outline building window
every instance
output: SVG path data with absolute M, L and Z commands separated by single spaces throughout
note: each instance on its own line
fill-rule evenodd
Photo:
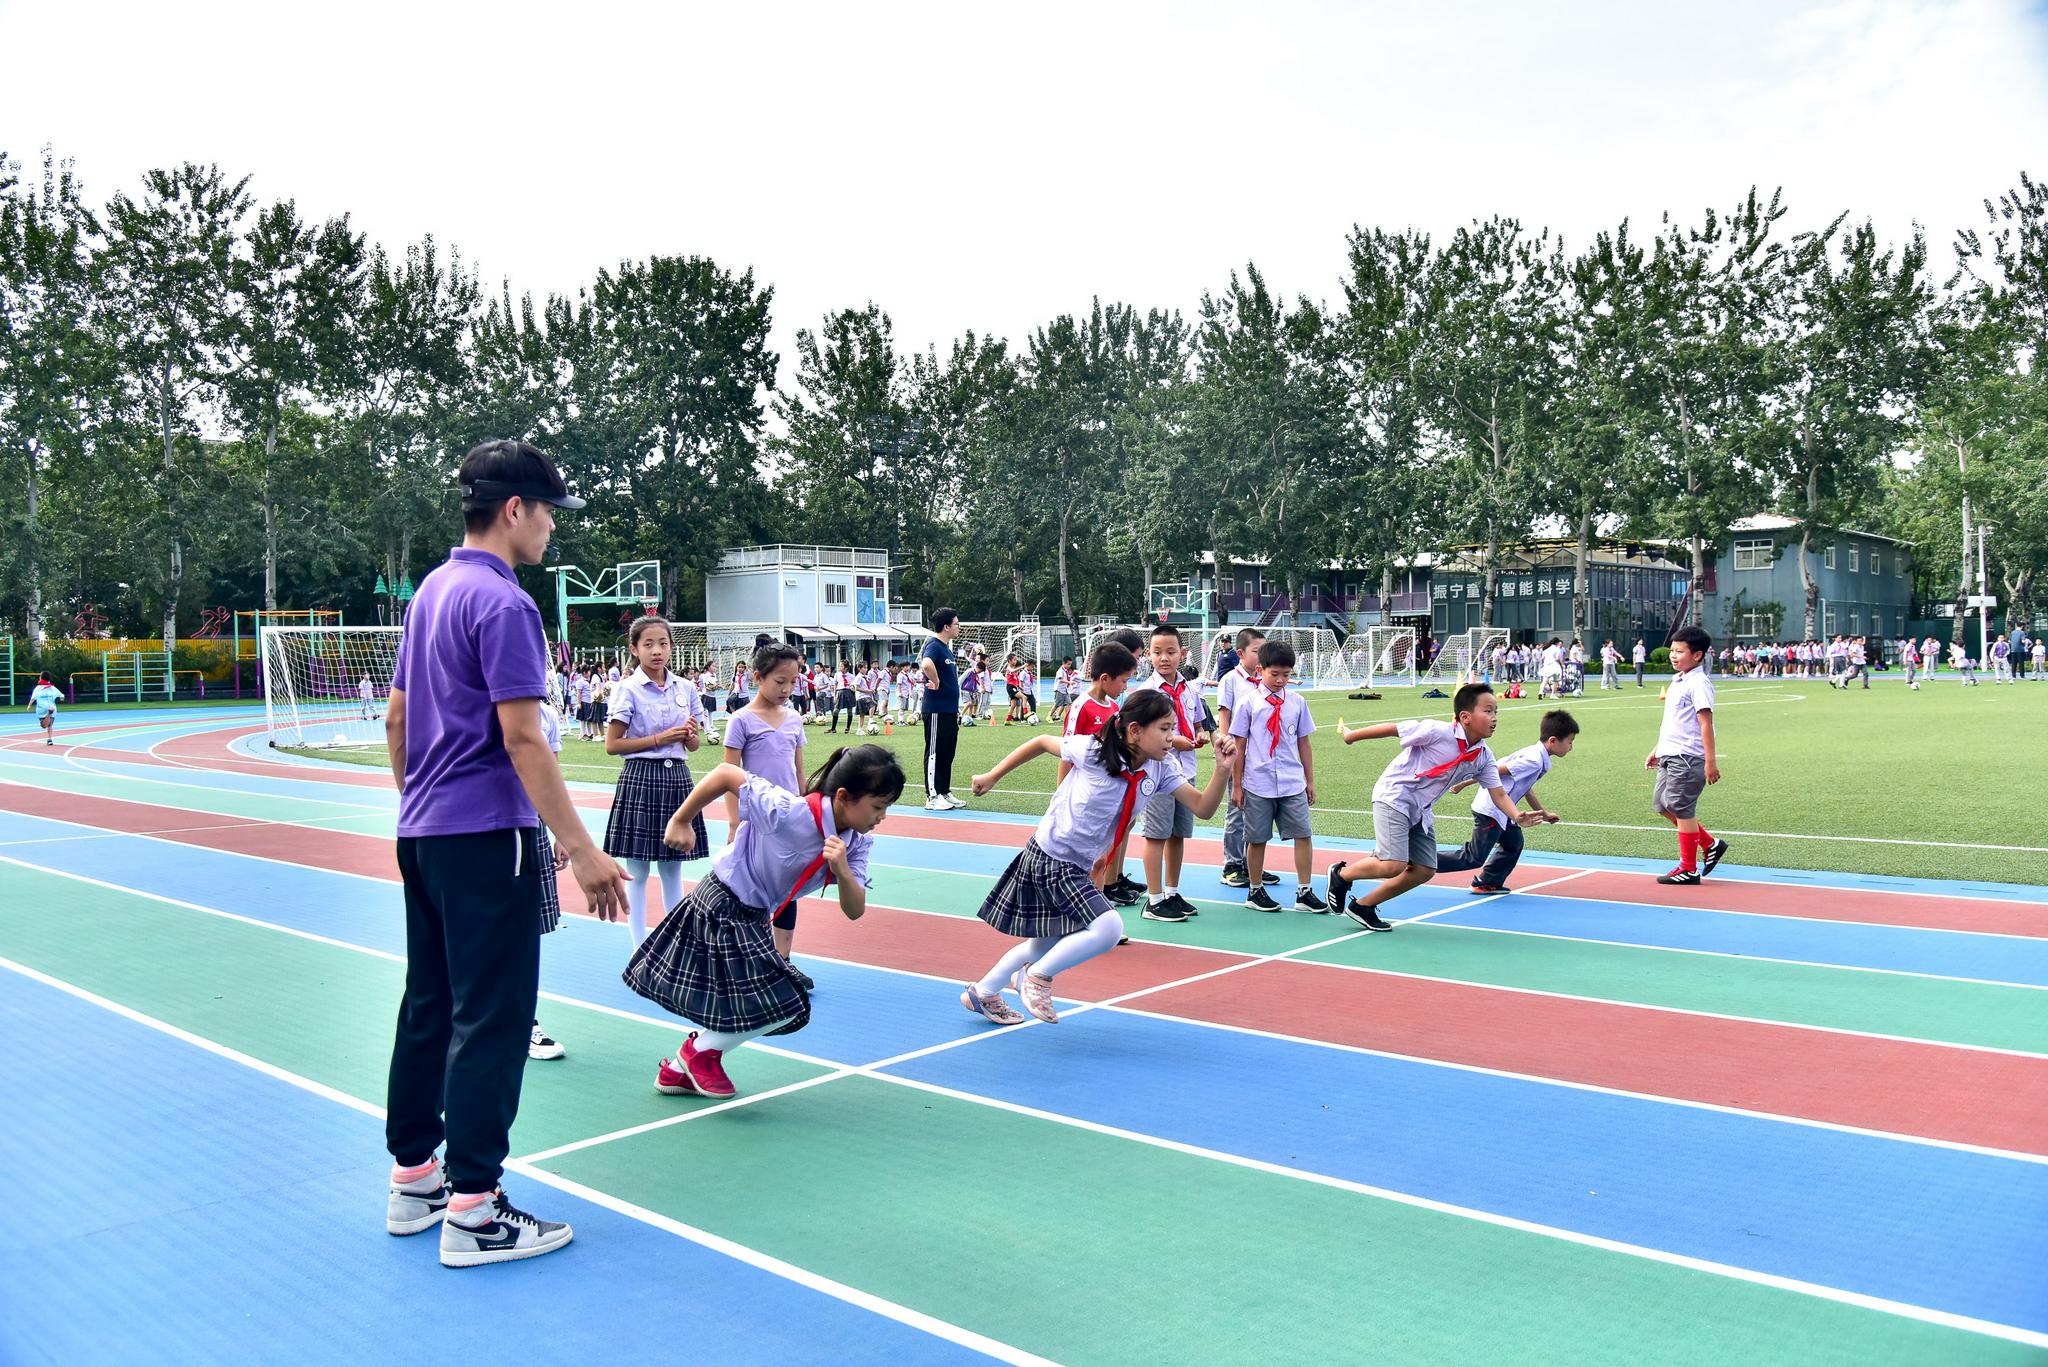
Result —
M 1775 638 L 1777 630 L 1775 615 L 1768 612 L 1750 611 L 1743 616 L 1741 635 L 1746 639 L 1761 640 Z
M 1555 608 L 1554 600 L 1547 598 L 1539 598 L 1536 602 L 1536 630 L 1542 632 L 1554 630 Z
M 1881 553 L 1873 548 L 1870 559 L 1870 572 L 1874 575 L 1879 575 L 1881 572 Z
M 1847 566 L 1848 572 L 1853 573 L 1860 572 L 1860 547 L 1853 545 L 1848 546 Z
M 1824 611 L 1824 618 L 1822 629 L 1824 635 L 1831 637 L 1837 633 L 1837 610 L 1832 606 L 1827 606 Z
M 1758 540 L 1740 540 L 1735 542 L 1733 548 L 1733 569 L 1738 570 L 1768 570 L 1774 562 L 1774 542 L 1768 539 Z
M 1433 629 L 1440 637 L 1448 632 L 1448 609 L 1446 601 L 1440 598 L 1434 604 L 1432 617 Z
M 848 586 L 842 582 L 828 582 L 824 587 L 824 602 L 828 605 L 845 605 L 848 601 Z
M 1848 617 L 1849 623 L 1848 634 L 1853 636 L 1861 633 L 1861 619 L 1860 610 L 1851 610 Z M 1852 548 L 1852 558 L 1854 553 Z
M 1836 567 L 1836 547 L 1830 543 L 1824 550 L 1824 567 L 1831 570 Z

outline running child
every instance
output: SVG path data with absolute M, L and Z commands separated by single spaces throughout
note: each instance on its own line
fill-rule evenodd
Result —
M 28 708 L 34 712 L 38 726 L 45 734 L 45 746 L 54 746 L 54 728 L 58 705 L 63 694 L 55 687 L 50 671 L 43 671 L 39 674 L 37 684 L 29 691 Z
M 799 794 L 730 764 L 717 765 L 670 819 L 665 838 L 686 856 L 702 849 L 702 809 L 721 797 L 736 802 L 742 814 L 734 836 L 684 903 L 668 916 L 635 954 L 622 976 L 629 987 L 696 1026 L 673 1058 L 660 1062 L 654 1086 L 662 1094 L 729 1098 L 736 1092 L 721 1063 L 727 1053 L 762 1034 L 787 1034 L 802 1029 L 810 1017 L 810 984 L 778 950 L 769 930 L 771 920 L 806 894 L 836 883 L 841 913 L 853 921 L 865 914 L 871 834 L 903 791 L 906 778 L 892 753 L 877 745 L 837 749 Z M 793 659 L 776 670 L 787 682 L 776 687 L 785 699 L 797 666 Z
M 1179 886 L 1186 840 L 1194 834 L 1193 810 L 1176 802 L 1170 791 L 1155 794 L 1145 808 L 1143 829 L 1147 898 L 1142 917 L 1156 921 L 1181 922 L 1199 914 L 1193 904 L 1181 895 Z M 1168 764 L 1191 784 L 1197 773 L 1197 751 L 1213 737 L 1213 723 L 1202 729 L 1207 719 L 1201 704 L 1200 690 L 1183 676 L 1181 666 L 1186 652 L 1178 629 L 1163 623 L 1153 627 L 1147 653 L 1154 674 L 1125 694 L 1133 699 L 1142 691 L 1158 691 L 1170 698 L 1175 729 Z M 1219 767 L 1228 761 L 1232 749 L 1228 745 L 1218 748 Z
M 801 657 L 792 646 L 772 642 L 755 650 L 751 670 L 758 688 L 748 708 L 733 717 L 726 731 L 723 761 L 753 777 L 761 778 L 793 794 L 803 789 L 805 731 L 802 717 L 784 705 L 801 675 Z M 773 924 L 775 945 L 786 960 L 792 957 L 797 908 L 793 902 L 779 910 Z M 737 796 L 728 796 L 724 804 L 728 825 L 728 844 L 737 838 L 743 810 Z M 807 992 L 813 988 L 811 978 L 797 970 Z
M 1078 667 L 1078 658 L 1063 658 L 1055 674 L 1054 705 L 1051 716 L 1052 722 L 1063 724 L 1081 677 Z
M 357 688 L 360 720 L 375 720 L 374 704 L 375 694 L 374 686 L 366 672 L 359 676 Z
M 1126 836 L 1137 811 L 1157 793 L 1166 793 L 1204 819 L 1219 806 L 1227 771 L 1220 764 L 1199 793 L 1170 761 L 1175 730 L 1170 699 L 1163 692 L 1153 691 L 1135 695 L 1097 735 L 1033 736 L 987 773 L 973 777 L 974 796 L 985 796 L 1007 775 L 1036 756 L 1057 755 L 1071 768 L 1067 780 L 1059 784 L 1032 838 L 1000 877 L 977 913 L 1001 933 L 1019 938 L 979 982 L 967 985 L 960 997 L 963 1007 L 1001 1025 L 1018 1024 L 1025 1018 L 1000 997 L 1005 986 L 1015 988 L 1029 1014 L 1051 1025 L 1059 1020 L 1051 995 L 1055 976 L 1115 947 L 1123 935 L 1123 921 L 1090 873 Z
M 1012 723 L 1036 725 L 1034 685 L 1020 656 L 1012 654 L 1005 663 L 1005 681 L 1009 703 L 1008 720 Z
M 611 688 L 606 711 L 606 754 L 626 756 L 617 781 L 603 845 L 605 853 L 623 863 L 639 889 L 628 893 L 628 922 L 636 946 L 647 938 L 648 904 L 655 894 L 649 866 L 659 870 L 664 910 L 679 904 L 685 892 L 681 860 L 663 840 L 669 817 L 689 795 L 693 785 L 687 757 L 700 746 L 699 704 L 695 686 L 667 669 L 672 647 L 669 622 L 650 614 L 633 620 L 628 643 L 638 668 Z M 698 859 L 707 854 L 700 834 Z
M 1410 721 L 1379 723 L 1347 730 L 1342 737 L 1347 745 L 1363 740 L 1397 738 L 1402 747 L 1375 784 L 1372 797 L 1375 837 L 1374 856 L 1335 863 L 1328 872 L 1330 901 L 1357 924 L 1371 931 L 1391 931 L 1394 927 L 1379 916 L 1379 907 L 1431 880 L 1440 859 L 1434 833 L 1433 804 L 1454 785 L 1467 780 L 1479 782 L 1504 822 L 1528 827 L 1544 820 L 1538 812 L 1518 813 L 1503 787 L 1497 763 L 1486 743 L 1497 728 L 1498 704 L 1489 686 L 1467 683 L 1453 694 L 1453 721 Z M 1363 898 L 1349 898 L 1351 886 L 1366 880 L 1379 880 L 1379 886 Z
M 1679 832 L 1680 864 L 1657 880 L 1660 884 L 1695 885 L 1714 870 L 1727 851 L 1727 841 L 1717 839 L 1697 820 L 1697 804 L 1706 786 L 1719 782 L 1714 721 L 1714 686 L 1700 663 L 1712 641 L 1698 626 L 1685 626 L 1673 635 L 1670 651 L 1675 676 L 1666 693 L 1664 713 L 1657 742 L 1644 766 L 1657 771 L 1652 804 L 1658 815 L 1672 822 Z
M 1446 854 L 1439 851 L 1437 874 L 1479 870 L 1470 887 L 1473 895 L 1496 895 L 1512 891 L 1507 885 L 1524 847 L 1521 822 L 1505 822 L 1488 788 L 1472 801 L 1474 836 L 1459 850 Z M 1548 824 L 1561 819 L 1541 803 L 1535 792 L 1535 784 L 1548 774 L 1554 760 L 1570 753 L 1580 728 L 1569 712 L 1554 709 L 1541 718 L 1538 743 L 1514 751 L 1496 766 L 1502 787 L 1511 806 L 1527 801 L 1529 810 Z M 1447 791 L 1453 795 L 1477 782 L 1477 778 L 1461 780 Z
M 1287 689 L 1297 659 L 1291 645 L 1269 640 L 1258 651 L 1258 684 L 1239 696 L 1229 733 L 1237 742 L 1232 756 L 1233 792 L 1244 811 L 1248 891 L 1246 907 L 1260 912 L 1278 912 L 1281 907 L 1266 890 L 1263 877 L 1267 844 L 1276 831 L 1281 839 L 1293 841 L 1297 879 L 1295 910 L 1319 914 L 1329 908 L 1312 887 L 1313 852 L 1310 810 L 1316 798 L 1310 737 L 1316 728 L 1304 698 Z
M 979 663 L 971 660 L 959 681 L 962 699 L 960 727 L 977 725 L 981 712 L 981 701 L 983 686 L 983 673 Z

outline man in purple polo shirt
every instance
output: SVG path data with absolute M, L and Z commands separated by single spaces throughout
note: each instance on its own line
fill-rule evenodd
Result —
M 515 565 L 540 563 L 554 527 L 554 508 L 580 508 L 551 461 L 530 444 L 500 440 L 475 447 L 459 467 L 466 536 L 447 561 L 424 578 L 408 612 L 385 715 L 389 758 L 400 792 L 397 850 L 407 915 L 407 972 L 388 1084 L 387 1146 L 394 1160 L 386 1229 L 403 1236 L 441 1225 L 440 1262 L 450 1267 L 538 1257 L 570 1242 L 569 1225 L 537 1219 L 510 1205 L 498 1185 L 518 1104 L 536 999 L 543 871 L 537 861 L 537 822 L 544 820 L 592 908 L 607 921 L 625 913 L 624 875 L 580 822 L 540 724 L 548 665 L 539 609 L 514 576 Z M 445 1162 L 434 1157 L 445 1138 Z

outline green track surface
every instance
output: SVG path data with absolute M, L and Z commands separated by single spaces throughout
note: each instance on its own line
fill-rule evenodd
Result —
M 2039 1361 L 2032 1349 L 1106 1136 L 890 1083 L 850 1077 L 680 1126 L 598 1145 L 546 1163 L 562 1175 L 893 1300 L 1064 1362 L 1201 1361 L 1447 1361 L 1478 1363 L 1994 1363 Z M 66 915 L 0 917 L 0 954 L 275 1065 L 372 1102 L 382 1098 L 390 1015 L 403 967 L 387 960 L 31 870 L 7 870 L 14 905 L 64 907 Z M 648 1092 L 645 1065 L 675 1041 L 675 1031 L 550 1002 L 550 1018 L 580 1046 L 573 1065 L 531 1068 L 514 1149 L 531 1152 L 686 1109 Z M 806 1065 L 756 1053 L 748 1062 L 748 1085 L 759 1090 L 816 1073 Z
M 2027 819 L 2021 797 L 1985 784 L 2048 769 L 2048 683 L 1966 689 L 1945 680 L 1914 694 L 1890 679 L 1869 690 L 1834 691 L 1823 680 L 1721 681 L 1717 692 L 1722 781 L 1706 793 L 1700 813 L 1710 828 L 1775 833 L 1736 838 L 1736 863 L 1943 878 L 2048 884 L 2048 835 Z M 1651 775 L 1642 764 L 1656 737 L 1662 710 L 1655 686 L 1565 701 L 1583 727 L 1576 749 L 1538 790 L 1566 823 L 1531 832 L 1531 847 L 1545 851 L 1659 858 L 1676 855 L 1675 842 L 1649 808 Z M 1414 689 L 1389 689 L 1379 702 L 1354 701 L 1333 693 L 1312 693 L 1319 806 L 1313 821 L 1318 834 L 1370 838 L 1370 786 L 1395 752 L 1391 741 L 1344 747 L 1333 729 L 1340 718 L 1354 725 L 1409 716 L 1449 716 L 1448 700 L 1427 700 Z M 954 790 L 965 798 L 972 773 L 986 770 L 1033 731 L 1000 725 L 961 731 Z M 973 804 L 988 810 L 1037 814 L 1053 784 L 1051 762 L 1040 762 L 1009 778 L 1007 788 Z M 1503 699 L 1500 728 L 1491 744 L 1498 756 L 1535 741 L 1541 714 L 1557 704 Z M 622 762 L 572 734 L 561 756 L 570 779 L 609 782 Z M 909 727 L 874 741 L 900 753 L 912 782 L 905 799 L 921 802 L 922 732 Z M 1469 834 L 1469 793 L 1439 803 L 1440 836 L 1453 844 Z M 1837 837 L 2035 847 L 2025 851 L 1942 849 L 1784 836 Z M 841 739 L 812 727 L 805 759 L 815 768 Z M 386 762 L 380 749 L 316 753 L 373 765 Z M 708 745 L 692 761 L 699 773 L 722 757 Z M 1575 822 L 1651 828 L 1619 831 Z

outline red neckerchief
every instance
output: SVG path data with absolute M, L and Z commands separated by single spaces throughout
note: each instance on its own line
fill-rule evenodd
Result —
M 1281 721 L 1287 694 L 1283 692 L 1279 694 L 1266 694 L 1266 700 L 1273 710 L 1269 715 L 1267 726 L 1270 738 L 1269 756 L 1276 755 L 1282 728 Z
M 1182 680 L 1177 686 L 1167 685 L 1162 678 L 1160 685 L 1160 690 L 1174 700 L 1176 725 L 1180 735 L 1184 738 L 1190 740 L 1194 739 L 1192 729 L 1186 718 L 1182 697 L 1187 686 L 1186 681 Z
M 1466 738 L 1461 735 L 1454 738 L 1457 746 L 1456 758 L 1415 774 L 1416 779 L 1429 779 L 1441 777 L 1479 754 L 1483 746 L 1478 743 L 1473 743 L 1468 747 Z
M 1135 814 L 1135 803 L 1139 787 L 1145 776 L 1143 769 L 1126 772 L 1122 777 L 1126 785 L 1117 822 L 1116 831 L 1109 848 L 1113 851 L 1121 844 L 1131 825 Z
M 788 893 L 770 914 L 771 919 L 794 900 L 809 878 L 826 864 L 821 844 L 821 852 L 807 864 Z M 822 814 L 823 794 L 814 792 L 807 795 L 805 800 L 810 809 L 822 840 L 824 833 Z M 820 892 L 834 881 L 834 874 L 828 868 Z

